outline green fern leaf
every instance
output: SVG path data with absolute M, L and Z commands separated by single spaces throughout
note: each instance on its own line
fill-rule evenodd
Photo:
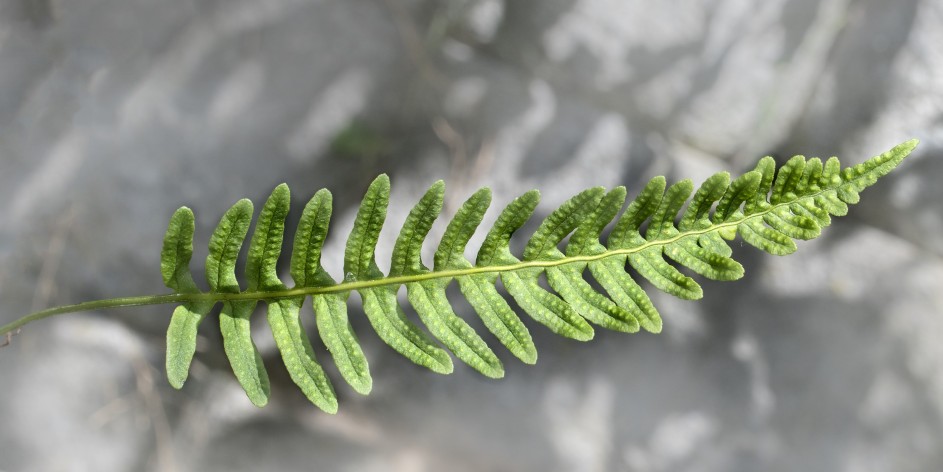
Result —
M 551 329 L 555 334 L 586 342 L 594 336 L 593 328 L 563 300 L 539 286 L 538 279 L 542 271 L 538 269 L 524 269 L 517 271 L 505 271 L 500 273 L 501 280 L 508 292 L 523 310 L 535 320 Z M 511 236 L 517 230 L 530 218 L 539 201 L 539 193 L 535 190 L 526 193 L 513 201 L 504 209 L 483 243 L 476 266 L 513 265 L 521 262 L 511 253 L 509 245 Z M 543 247 L 555 230 L 555 223 L 550 221 L 556 216 L 551 214 L 527 245 L 535 253 L 534 247 Z M 568 214 L 574 211 L 579 205 L 572 199 L 563 205 L 569 207 L 563 212 Z M 566 219 L 568 215 L 563 215 L 560 219 Z
M 181 389 L 187 378 L 192 359 L 196 349 L 198 326 L 216 303 L 204 301 L 187 302 L 176 308 L 173 313 L 166 337 L 167 341 L 166 369 L 169 383 L 176 388 Z M 161 268 L 164 285 L 178 293 L 199 293 L 188 267 L 193 253 L 192 242 L 195 226 L 193 212 L 188 208 L 184 207 L 177 210 L 172 217 L 165 236 L 161 256 Z
M 167 376 L 174 388 L 183 387 L 194 354 L 198 326 L 217 303 L 222 303 L 220 322 L 225 351 L 236 377 L 253 403 L 262 407 L 269 398 L 269 379 L 250 332 L 250 319 L 258 303 L 266 303 L 269 324 L 289 375 L 311 402 L 331 414 L 338 408 L 334 387 L 317 361 L 299 316 L 305 298 L 310 295 L 318 332 L 344 379 L 361 395 L 373 388 L 368 363 L 348 318 L 347 302 L 351 292 L 359 293 L 367 319 L 382 341 L 407 358 L 440 374 L 454 370 L 450 354 L 436 343 L 436 339 L 461 360 L 487 377 L 502 378 L 505 368 L 483 338 L 453 310 L 445 290 L 454 281 L 493 336 L 523 363 L 535 363 L 538 355 L 529 331 L 497 287 L 499 280 L 512 300 L 530 317 L 557 334 L 584 342 L 594 337 L 594 325 L 619 332 L 662 331 L 662 319 L 637 279 L 641 277 L 656 288 L 685 300 L 702 298 L 702 287 L 682 269 L 712 280 L 737 280 L 745 274 L 727 242 L 739 235 L 749 244 L 775 256 L 795 252 L 797 240 L 813 239 L 861 198 L 859 193 L 896 168 L 918 143 L 914 139 L 853 167 L 842 169 L 838 159 L 794 157 L 777 169 L 773 158 L 761 158 L 754 169 L 733 180 L 724 172 L 712 175 L 696 189 L 689 179 L 668 186 L 663 176 L 652 178 L 619 216 L 628 194 L 622 186 L 607 192 L 598 186 L 577 194 L 547 216 L 527 242 L 520 260 L 510 250 L 510 238 L 532 217 L 540 198 L 535 189 L 509 202 L 487 234 L 472 264 L 463 253 L 491 203 L 491 191 L 482 188 L 465 201 L 450 221 L 436 250 L 432 269 L 422 263 L 422 247 L 443 206 L 444 184 L 436 181 L 412 209 L 395 242 L 389 275 L 377 267 L 375 252 L 389 203 L 390 183 L 386 175 L 379 176 L 367 189 L 346 244 L 343 279 L 337 282 L 321 266 L 321 254 L 330 224 L 332 198 L 327 190 L 318 191 L 304 208 L 294 240 L 289 271 L 296 286 L 288 289 L 276 274 L 291 199 L 287 185 L 278 185 L 261 210 L 248 249 L 245 277 L 246 289 L 242 291 L 234 267 L 253 217 L 253 203 L 242 199 L 225 213 L 210 238 L 206 269 L 209 292 L 199 292 L 189 271 L 195 220 L 189 208 L 180 208 L 171 218 L 161 252 L 161 278 L 173 294 L 100 300 L 39 311 L 0 328 L 2 334 L 36 319 L 86 309 L 177 302 L 167 333 Z M 432 336 L 408 319 L 396 296 L 405 285 L 408 301 Z M 609 224 L 613 227 L 604 243 L 602 235 Z M 590 283 L 587 272 L 602 290 Z
M 323 410 L 332 413 L 337 411 L 337 399 L 330 381 L 317 361 L 300 319 L 300 310 L 305 297 L 293 297 L 267 301 L 267 318 L 284 363 L 293 381 L 298 385 L 309 400 Z M 290 207 L 290 193 L 286 184 L 280 184 L 272 193 L 260 212 L 250 244 L 246 264 L 247 292 L 287 290 L 285 286 L 278 277 L 276 270 L 277 261 L 283 244 L 285 219 Z
M 267 404 L 270 388 L 270 383 L 260 354 L 251 337 L 250 318 L 259 300 L 224 301 L 220 316 L 220 325 L 225 351 L 236 376 L 252 403 L 258 406 Z M 250 225 L 253 213 L 253 206 L 250 200 L 244 199 L 238 202 L 225 213 L 211 236 L 206 264 L 206 275 L 211 293 L 234 294 L 241 292 L 235 272 L 236 261 Z
M 450 280 L 445 279 L 435 279 L 426 281 L 407 283 L 408 300 L 430 332 L 461 360 L 488 377 L 497 378 L 503 377 L 504 369 L 498 358 L 481 337 L 463 320 L 454 313 L 446 297 L 445 290 Z M 438 181 L 427 192 L 409 214 L 398 237 L 394 247 L 390 276 L 397 276 L 427 274 L 429 270 L 422 264 L 420 257 L 423 242 L 442 208 L 444 196 L 444 182 Z
M 665 261 L 663 253 L 667 246 L 659 244 L 650 244 L 650 242 L 673 237 L 674 228 L 671 221 L 693 189 L 693 184 L 687 179 L 669 187 L 665 194 L 659 197 L 657 207 L 647 203 L 645 213 L 651 213 L 651 222 L 644 238 L 639 231 L 639 227 L 634 225 L 628 229 L 619 244 L 609 246 L 610 248 L 623 249 L 638 248 L 628 256 L 629 264 L 656 287 L 668 293 L 683 299 L 694 300 L 703 297 L 702 288 L 691 278 L 686 276 Z
M 349 321 L 347 311 L 348 292 L 330 294 L 317 294 L 312 296 L 313 301 L 312 305 L 321 339 L 331 354 L 343 378 L 359 393 L 366 395 L 372 390 L 372 381 L 367 360 Z M 300 220 L 294 240 L 290 273 L 296 284 L 295 288 L 325 287 L 335 285 L 335 280 L 321 267 L 321 253 L 323 244 L 326 239 L 332 212 L 332 197 L 329 191 L 322 189 L 315 194 L 305 207 Z
M 363 306 L 369 320 L 381 339 L 395 350 L 416 363 L 439 373 L 447 374 L 452 372 L 453 366 L 450 356 L 427 335 L 407 319 L 397 301 L 396 294 L 399 285 L 367 288 L 358 290 L 363 300 Z M 368 189 L 357 214 L 352 231 L 348 240 L 345 256 L 345 280 L 353 282 L 382 279 L 383 275 L 376 264 L 375 250 L 386 215 L 390 191 L 390 180 L 385 174 L 376 178 Z
M 662 328 L 662 321 L 647 294 L 625 270 L 626 258 L 621 255 L 615 257 L 598 259 L 587 264 L 591 273 L 616 304 L 634 316 L 644 330 L 658 334 Z M 645 220 L 654 213 L 660 201 L 666 185 L 665 177 L 654 177 L 645 187 L 617 221 L 607 240 L 608 245 L 614 248 L 626 243 L 633 231 L 637 238 L 641 238 L 638 229 Z M 598 242 L 598 238 L 584 253 L 594 255 L 606 254 L 610 249 Z M 614 216 L 622 206 L 620 201 L 616 207 L 608 212 Z
M 574 305 L 584 318 L 606 329 L 630 333 L 638 332 L 640 325 L 639 319 L 632 312 L 596 291 L 581 275 L 588 265 L 592 271 L 599 261 L 589 263 L 574 263 L 566 266 L 548 267 L 547 273 L 551 286 L 561 294 L 565 300 Z M 600 244 L 601 233 L 621 209 L 626 197 L 626 188 L 620 186 L 603 196 L 591 214 L 583 221 L 570 238 L 566 248 L 566 254 L 555 252 L 554 259 L 586 255 L 600 254 L 607 249 Z
M 487 274 L 456 277 L 462 293 L 476 311 L 488 330 L 513 354 L 525 363 L 534 364 L 537 358 L 537 352 L 531 336 L 525 325 L 497 291 L 494 284 L 496 278 L 491 278 Z M 481 222 L 491 202 L 491 193 L 489 189 L 483 188 L 476 192 L 462 205 L 448 225 L 436 252 L 434 269 L 435 273 L 450 270 L 462 271 L 474 267 L 464 256 L 464 251 L 470 239 Z
M 161 270 L 164 283 L 168 288 L 180 293 L 195 293 L 199 292 L 192 277 L 189 266 L 193 251 L 192 243 L 195 227 L 193 211 L 186 207 L 182 207 L 175 212 L 171 218 L 163 243 L 161 255 Z
M 572 236 L 567 246 L 567 252 L 570 256 L 579 254 L 592 248 L 594 244 L 599 244 L 599 235 L 625 201 L 625 190 L 623 186 L 604 195 L 604 190 L 600 188 L 591 189 L 576 196 L 547 218 L 542 226 L 549 224 L 556 225 L 556 233 L 547 246 L 531 254 L 544 253 L 542 260 L 562 260 L 568 256 L 557 249 L 557 245 L 564 237 L 575 229 L 576 233 Z M 639 324 L 635 316 L 595 290 L 582 276 L 587 264 L 575 263 L 563 266 L 547 267 L 546 272 L 549 285 L 585 319 L 604 328 L 630 333 L 639 331 Z M 582 211 L 570 211 L 570 224 L 556 224 L 566 216 L 563 212 L 571 208 Z M 588 215 L 586 210 L 594 203 L 596 208 L 591 208 Z M 529 257 L 525 248 L 525 258 Z
M 676 244 L 665 248 L 665 255 L 696 273 L 712 280 L 730 281 L 741 278 L 744 274 L 742 265 L 730 258 L 731 252 L 718 233 L 707 233 L 697 238 L 682 238 Z M 711 225 L 708 215 L 713 204 L 721 199 L 730 183 L 729 173 L 722 172 L 713 175 L 704 182 L 694 194 L 678 225 L 677 232 L 670 232 L 674 234 L 709 229 Z

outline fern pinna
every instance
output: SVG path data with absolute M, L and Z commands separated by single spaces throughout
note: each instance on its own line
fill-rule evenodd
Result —
M 267 319 L 290 376 L 312 402 L 327 412 L 337 412 L 337 400 L 331 382 L 317 361 L 302 322 L 302 302 L 310 295 L 318 332 L 345 381 L 361 394 L 370 393 L 372 382 L 367 361 L 348 320 L 347 301 L 353 291 L 360 295 L 367 318 L 383 342 L 415 363 L 445 375 L 454 369 L 450 353 L 487 377 L 503 377 L 503 364 L 484 339 L 453 311 L 445 291 L 453 281 L 497 340 L 524 363 L 535 364 L 538 354 L 527 327 L 496 286 L 498 278 L 521 311 L 559 335 L 582 341 L 592 340 L 595 326 L 623 332 L 661 332 L 663 322 L 647 294 L 627 269 L 627 265 L 656 288 L 690 301 L 702 297 L 701 287 L 675 265 L 712 280 L 739 280 L 745 273 L 726 242 L 739 234 L 745 242 L 773 255 L 786 255 L 796 250 L 795 239 L 810 240 L 860 199 L 858 193 L 895 168 L 918 144 L 913 139 L 860 164 L 843 169 L 836 157 L 825 161 L 795 156 L 778 169 L 771 157 L 762 158 L 754 169 L 731 181 L 726 171 L 710 176 L 696 191 L 690 179 L 668 186 L 664 177 L 653 178 L 621 214 L 627 194 L 625 187 L 588 189 L 572 197 L 543 220 L 518 258 L 509 249 L 510 238 L 531 217 L 540 199 L 537 190 L 526 192 L 505 207 L 483 241 L 474 263 L 464 258 L 465 248 L 492 201 L 487 187 L 472 194 L 453 216 L 436 250 L 431 269 L 420 258 L 422 246 L 443 205 L 444 183 L 435 182 L 410 212 L 395 242 L 389 275 L 380 272 L 374 255 L 389 203 L 390 183 L 386 174 L 375 179 L 366 192 L 345 247 L 344 278 L 337 282 L 321 265 L 322 246 L 327 236 L 332 208 L 331 192 L 321 189 L 305 206 L 294 239 L 289 271 L 295 285 L 288 289 L 276 272 L 290 200 L 288 186 L 279 184 L 262 207 L 250 241 L 242 289 L 234 268 L 253 217 L 253 203 L 243 198 L 227 211 L 211 236 L 205 268 L 209 292 L 200 292 L 190 273 L 195 216 L 185 206 L 172 215 L 161 252 L 162 279 L 173 294 L 101 300 L 48 309 L 0 327 L 0 333 L 10 332 L 31 321 L 61 313 L 120 306 L 177 303 L 168 329 L 166 365 L 168 380 L 176 389 L 184 385 L 195 350 L 198 326 L 217 304 L 223 304 L 219 317 L 224 347 L 236 376 L 252 402 L 260 407 L 267 402 L 270 388 L 265 367 L 250 334 L 250 318 L 260 302 L 267 304 Z M 397 292 L 405 285 L 410 304 L 430 334 L 409 320 L 397 300 Z M 616 220 L 604 243 L 603 230 Z M 588 272 L 602 291 L 583 278 Z M 552 291 L 540 286 L 543 274 Z

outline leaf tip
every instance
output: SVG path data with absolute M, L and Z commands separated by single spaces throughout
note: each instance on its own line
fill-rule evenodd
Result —
M 186 218 L 192 220 L 194 216 L 193 210 L 186 206 L 182 206 L 176 210 L 173 215 L 171 219 L 182 218 Z
M 529 349 L 518 356 L 520 360 L 526 364 L 531 365 L 535 365 L 538 359 L 538 352 L 534 349 Z
M 324 412 L 332 415 L 337 414 L 339 405 L 336 398 L 329 398 L 325 401 L 320 403 L 317 406 Z
M 233 205 L 232 209 L 239 213 L 245 213 L 251 215 L 254 210 L 254 205 L 252 201 L 247 198 L 242 198 Z
M 482 200 L 490 206 L 492 198 L 492 191 L 490 187 L 485 186 L 478 189 L 469 199 L 478 199 Z
M 627 193 L 627 188 L 621 185 L 614 188 L 610 191 L 610 194 L 614 195 L 622 198 L 623 202 L 626 197 Z
M 248 392 L 246 392 L 249 399 L 252 404 L 258 408 L 262 408 L 266 406 L 268 402 L 269 398 L 267 393 L 260 392 L 251 394 Z
M 168 382 L 173 388 L 178 390 L 182 389 L 187 378 L 187 372 L 185 371 L 181 373 L 178 369 L 176 369 L 171 365 L 170 358 L 168 358 L 167 371 L 167 378 Z
M 501 379 L 505 377 L 505 371 L 502 365 L 497 365 L 481 373 L 487 377 L 493 379 Z
M 591 341 L 595 336 L 595 331 L 592 327 L 588 325 L 583 329 L 576 329 L 570 334 L 572 334 L 571 338 L 578 341 L 585 342 Z
M 287 184 L 283 182 L 276 186 L 272 193 L 273 196 L 277 196 L 281 198 L 286 198 L 290 196 L 290 190 Z
M 373 386 L 371 377 L 367 376 L 367 377 L 356 382 L 350 383 L 351 386 L 357 393 L 365 396 L 370 394 Z
M 655 334 L 660 334 L 662 331 L 662 325 L 663 324 L 659 323 L 655 325 L 645 326 L 643 326 L 644 329 L 650 333 Z
M 901 156 L 901 160 L 906 157 L 913 152 L 914 149 L 919 145 L 920 141 L 916 138 L 913 138 L 900 144 L 899 144 L 890 150 L 890 153 Z
M 652 319 L 640 319 L 640 326 L 646 331 L 653 334 L 658 334 L 662 332 L 663 327 L 663 323 L 660 317 Z
M 371 186 L 378 185 L 378 186 L 389 187 L 390 185 L 390 179 L 387 173 L 381 173 L 372 181 Z

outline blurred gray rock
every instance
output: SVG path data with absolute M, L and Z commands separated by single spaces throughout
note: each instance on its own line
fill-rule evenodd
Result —
M 273 398 L 265 410 L 252 407 L 230 373 L 214 322 L 205 322 L 190 380 L 180 392 L 168 387 L 162 372 L 168 306 L 75 315 L 29 325 L 0 354 L 0 471 L 394 470 L 399 471 L 935 471 L 943 468 L 943 297 L 943 189 L 943 120 L 943 3 L 934 0 L 878 1 L 542 1 L 248 0 L 229 2 L 8 0 L 0 3 L 0 201 L 0 323 L 41 307 L 106 297 L 160 292 L 159 241 L 175 207 L 190 205 L 198 218 L 193 272 L 200 275 L 210 233 L 224 210 L 243 195 L 259 203 L 279 181 L 291 185 L 297 210 L 320 187 L 335 194 L 335 215 L 324 263 L 336 278 L 342 277 L 340 256 L 362 192 L 378 172 L 391 173 L 394 199 L 378 253 L 384 270 L 399 226 L 423 189 L 439 178 L 448 182 L 447 211 L 454 210 L 477 186 L 491 186 L 497 207 L 529 188 L 542 189 L 541 217 L 584 187 L 626 185 L 631 195 L 653 175 L 702 180 L 717 170 L 743 171 L 765 153 L 782 161 L 797 152 L 858 162 L 914 136 L 923 142 L 904 167 L 862 196 L 862 203 L 794 255 L 782 259 L 735 247 L 749 274 L 738 283 L 704 283 L 705 299 L 688 303 L 651 290 L 666 323 L 664 336 L 599 333 L 590 344 L 563 340 L 530 322 L 541 355 L 537 366 L 524 366 L 492 342 L 507 367 L 506 379 L 489 381 L 461 364 L 449 378 L 423 371 L 378 341 L 352 297 L 351 317 L 371 364 L 375 392 L 363 398 L 343 384 L 322 345 L 315 346 L 339 393 L 342 411 L 331 417 L 309 405 L 287 376 L 261 316 L 255 337 L 272 375 Z M 465 302 L 454 296 L 456 308 L 484 333 Z M 440 220 L 429 239 L 436 241 L 446 225 Z M 484 230 L 468 246 L 477 250 Z

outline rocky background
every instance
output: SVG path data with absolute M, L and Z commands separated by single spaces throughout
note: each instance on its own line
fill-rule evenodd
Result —
M 182 392 L 171 389 L 163 376 L 164 334 L 171 307 L 161 306 L 74 315 L 31 324 L 0 352 L 0 471 L 627 471 L 937 471 L 943 469 L 943 196 L 943 6 L 941 0 L 766 0 L 401 1 L 397 0 L 2 0 L 0 9 L 0 323 L 41 307 L 106 297 L 162 292 L 158 255 L 166 222 L 176 206 L 190 205 L 198 215 L 194 272 L 201 275 L 209 235 L 224 210 L 243 195 L 260 203 L 283 180 L 293 188 L 296 211 L 320 187 L 335 192 L 335 218 L 325 264 L 339 278 L 343 243 L 362 193 L 376 173 L 390 173 L 394 200 L 379 255 L 385 261 L 405 213 L 433 180 L 448 181 L 447 212 L 480 185 L 494 188 L 496 207 L 532 186 L 544 191 L 539 217 L 585 186 L 627 185 L 631 194 L 654 175 L 701 180 L 717 170 L 746 171 L 761 155 L 840 155 L 846 164 L 859 162 L 913 136 L 923 143 L 900 170 L 863 194 L 862 204 L 793 256 L 778 258 L 737 246 L 748 277 L 735 283 L 704 283 L 705 299 L 690 303 L 650 291 L 666 322 L 664 335 L 599 333 L 590 344 L 565 340 L 530 322 L 541 357 L 536 366 L 523 366 L 489 338 L 508 368 L 505 380 L 490 381 L 461 365 L 447 378 L 421 370 L 377 340 L 353 296 L 350 313 L 371 364 L 375 387 L 370 397 L 359 396 L 340 380 L 322 345 L 315 343 L 340 395 L 341 413 L 331 417 L 310 406 L 286 376 L 262 316 L 255 336 L 273 379 L 273 398 L 266 409 L 253 408 L 228 370 L 215 322 L 205 322 L 191 377 Z M 454 297 L 458 312 L 469 314 L 468 304 Z

